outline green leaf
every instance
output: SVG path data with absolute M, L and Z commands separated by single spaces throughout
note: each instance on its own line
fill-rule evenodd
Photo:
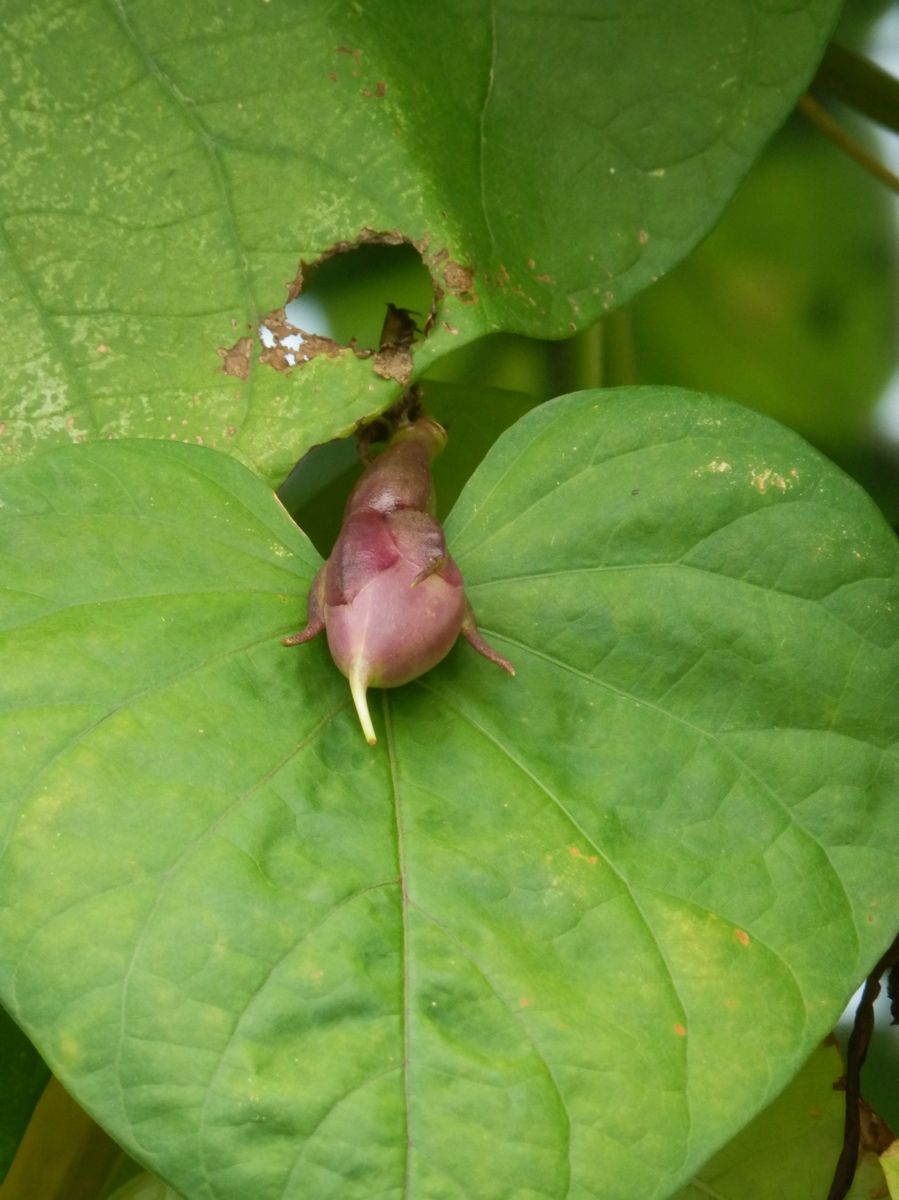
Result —
M 113 1193 L 109 1200 L 180 1200 L 179 1196 L 169 1187 L 149 1173 L 144 1172 Z
M 818 1048 L 786 1090 L 698 1172 L 695 1180 L 671 1200 L 702 1200 L 711 1196 L 719 1200 L 742 1200 L 787 1195 L 793 1200 L 819 1200 L 827 1195 L 842 1144 L 844 1123 L 845 1091 L 837 1085 L 845 1072 L 836 1046 L 831 1044 Z M 871 1200 L 871 1184 L 883 1186 L 884 1178 L 875 1155 L 866 1155 L 852 1188 L 849 1200 Z
M 891 1200 L 899 1200 L 899 1140 L 892 1143 L 880 1157 L 880 1161 L 889 1189 Z
M 885 1187 L 889 1188 L 889 1182 L 884 1169 L 884 1158 L 871 1150 L 866 1150 L 861 1153 L 851 1187 L 846 1196 L 846 1200 L 886 1200 Z
M 897 544 L 861 490 L 795 436 L 734 404 L 681 392 L 638 390 L 572 395 L 536 409 L 503 436 L 470 480 L 447 526 L 483 629 L 519 668 L 513 681 L 461 645 L 424 680 L 383 696 L 378 749 L 367 748 L 323 643 L 285 650 L 278 638 L 298 624 L 318 558 L 263 485 L 234 461 L 201 448 L 159 443 L 104 443 L 51 451 L 4 475 L 0 530 L 8 566 L 3 605 L 3 854 L 0 860 L 0 993 L 74 1094 L 135 1156 L 189 1200 L 473 1196 L 666 1197 L 784 1088 L 892 936 L 897 901 Z
M 813 72 L 839 8 L 838 0 L 800 0 L 762 6 L 743 0 L 582 4 L 576 0 L 541 8 L 469 2 L 460 10 L 402 0 L 385 12 L 339 0 L 335 3 L 90 0 L 75 6 L 54 0 L 6 1 L 3 13 L 0 215 L 0 292 L 5 302 L 1 462 L 21 459 L 43 442 L 130 436 L 194 440 L 236 454 L 278 483 L 308 446 L 348 432 L 357 420 L 388 405 L 402 389 L 348 349 L 283 373 L 258 360 L 257 321 L 283 305 L 300 266 L 362 239 L 403 240 L 419 248 L 441 294 L 433 333 L 415 352 L 414 374 L 468 339 L 499 329 L 559 338 L 592 322 L 670 269 L 708 231 L 767 138 L 783 120 Z M 229 375 L 218 352 L 237 346 Z
M 6 1175 L 36 1104 L 49 1076 L 49 1072 L 37 1052 L 23 1033 L 4 1010 L 0 1007 L 0 1060 L 3 1064 L 2 1092 L 0 1096 L 0 1183 Z

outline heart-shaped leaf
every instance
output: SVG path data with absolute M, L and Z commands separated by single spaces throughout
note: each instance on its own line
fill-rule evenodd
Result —
M 784 118 L 812 73 L 840 4 L 835 0 L 758 5 L 749 0 L 584 3 L 568 0 L 543 9 L 497 3 L 457 9 L 397 0 L 388 12 L 349 3 L 90 0 L 76 6 L 42 2 L 7 6 L 0 66 L 3 81 L 0 273 L 6 332 L 0 399 L 2 462 L 19 459 L 41 442 L 123 435 L 197 440 L 244 457 L 277 483 L 310 444 L 326 441 L 392 401 L 402 388 L 347 349 L 283 374 L 259 360 L 258 319 L 283 305 L 300 266 L 363 240 L 404 241 L 420 249 L 439 295 L 438 321 L 415 354 L 414 374 L 467 339 L 498 328 L 557 338 L 592 322 L 664 273 L 707 232 L 763 144 Z
M 465 489 L 446 530 L 484 630 L 519 668 L 513 681 L 463 645 L 419 683 L 382 695 L 379 748 L 367 748 L 323 643 L 285 650 L 278 637 L 299 624 L 317 557 L 262 484 L 235 461 L 201 448 L 159 443 L 102 443 L 47 452 L 5 475 L 0 525 L 7 565 L 3 610 L 3 853 L 0 859 L 0 991 L 64 1082 L 128 1149 L 190 1200 L 346 1197 L 667 1196 L 783 1086 L 837 1016 L 849 992 L 892 935 L 897 901 L 897 542 L 862 492 L 794 435 L 735 405 L 686 393 L 637 389 L 569 396 L 535 410 L 501 437 Z

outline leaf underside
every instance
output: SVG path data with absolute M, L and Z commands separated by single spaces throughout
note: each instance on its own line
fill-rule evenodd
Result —
M 199 447 L 132 441 L 56 449 L 8 472 L 0 484 L 0 535 L 7 568 L 2 603 L 0 995 L 67 1086 L 131 1152 L 190 1200 L 479 1197 L 664 1198 L 677 1188 L 796 1072 L 892 934 L 897 901 L 897 556 L 895 539 L 861 491 L 792 433 L 724 401 L 677 391 L 636 389 L 568 396 L 533 411 L 503 436 L 466 486 L 446 526 L 483 631 L 519 670 L 513 681 L 460 644 L 434 672 L 374 704 L 380 746 L 368 749 L 323 642 L 286 650 L 278 639 L 299 626 L 318 557 L 261 482 L 234 460 Z
M 780 1096 L 698 1172 L 696 1179 L 670 1200 L 742 1200 L 772 1196 L 788 1196 L 793 1200 L 820 1200 L 827 1196 L 842 1143 L 844 1124 L 845 1092 L 840 1085 L 844 1071 L 837 1045 L 830 1043 L 820 1046 Z M 884 1194 L 884 1173 L 875 1154 L 869 1151 L 862 1156 L 847 1200 L 871 1200 Z

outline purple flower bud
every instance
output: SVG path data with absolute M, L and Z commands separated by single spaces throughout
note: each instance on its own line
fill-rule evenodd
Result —
M 514 667 L 481 639 L 471 608 L 465 597 L 460 571 L 447 550 L 442 528 L 434 516 L 434 493 L 429 464 L 445 445 L 446 433 L 437 422 L 426 416 L 399 427 L 382 454 L 370 463 L 347 500 L 342 528 L 328 560 L 319 571 L 309 592 L 307 626 L 283 641 L 286 646 L 306 642 L 325 629 L 333 660 L 348 680 L 360 722 L 370 745 L 376 740 L 367 702 L 367 687 L 395 687 L 416 678 L 444 659 L 461 632 L 480 653 L 514 675 Z

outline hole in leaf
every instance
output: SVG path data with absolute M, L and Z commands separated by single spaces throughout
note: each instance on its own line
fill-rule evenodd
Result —
M 303 263 L 292 291 L 297 293 L 284 309 L 276 310 L 262 321 L 259 332 L 264 348 L 262 359 L 280 370 L 299 365 L 319 355 L 336 356 L 348 348 L 359 357 L 371 358 L 375 373 L 407 384 L 412 370 L 411 347 L 426 334 L 434 320 L 438 293 L 417 249 L 394 234 L 375 234 L 367 230 L 356 245 L 339 244 L 312 264 Z
M 339 344 L 375 351 L 379 348 L 388 303 L 411 312 L 419 329 L 423 330 L 430 317 L 435 295 L 431 278 L 418 252 L 408 242 L 397 245 L 365 244 L 332 256 L 304 271 L 303 292 L 286 306 L 285 314 L 291 323 L 306 332 L 330 338 Z

